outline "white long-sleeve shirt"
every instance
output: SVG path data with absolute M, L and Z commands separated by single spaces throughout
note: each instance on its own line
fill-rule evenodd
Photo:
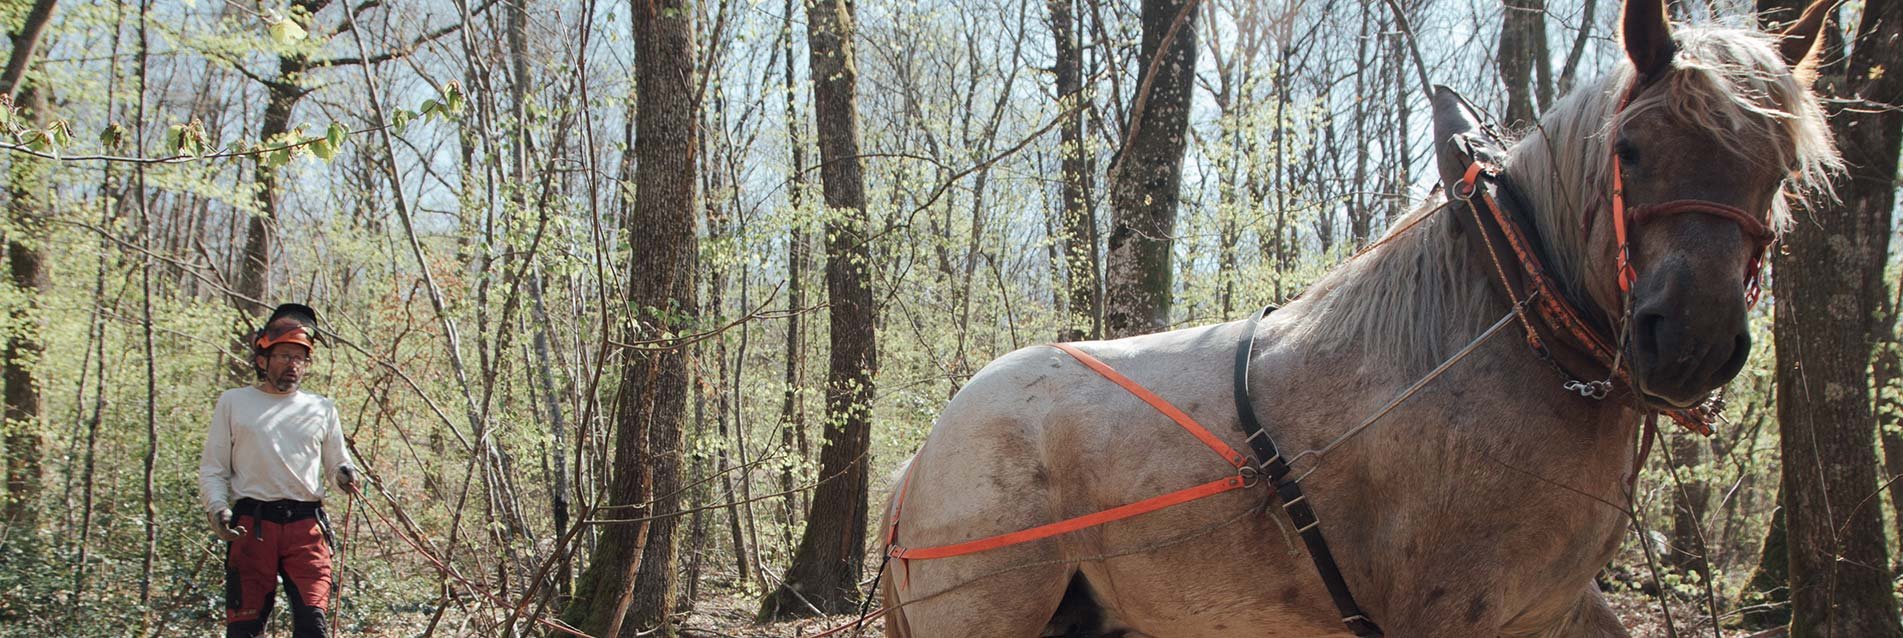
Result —
M 209 513 L 227 509 L 238 499 L 320 501 L 335 481 L 340 468 L 351 465 L 336 407 L 330 399 L 301 390 L 288 394 L 272 394 L 253 386 L 231 389 L 220 395 L 201 457 L 199 476 L 202 504 Z

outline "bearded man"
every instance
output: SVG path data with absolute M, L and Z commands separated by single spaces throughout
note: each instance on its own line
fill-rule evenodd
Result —
M 223 392 L 217 401 L 201 458 L 199 477 L 202 502 L 215 533 L 229 544 L 226 559 L 226 638 L 261 636 L 273 609 L 277 582 L 282 578 L 292 610 L 294 638 L 323 638 L 327 632 L 326 612 L 332 583 L 332 550 L 329 526 L 321 504 L 329 484 L 357 494 L 358 480 L 346 448 L 336 407 L 330 399 L 299 388 L 311 365 L 318 334 L 314 310 L 301 304 L 281 304 L 252 339 L 253 361 L 259 382 Z

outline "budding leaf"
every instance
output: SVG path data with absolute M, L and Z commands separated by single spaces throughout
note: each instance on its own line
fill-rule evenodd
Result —
M 317 138 L 308 145 L 310 152 L 320 160 L 328 162 L 336 155 L 336 148 L 330 144 L 327 138 Z
M 167 128 L 164 137 L 163 143 L 165 148 L 175 154 L 183 154 L 183 146 L 186 135 L 185 133 L 186 129 L 184 125 L 176 124 Z
M 348 131 L 343 125 L 333 122 L 326 131 L 325 137 L 328 144 L 334 148 L 341 148 L 345 141 L 348 135 Z
M 451 113 L 460 113 L 466 101 L 462 88 L 458 82 L 452 81 L 444 85 L 444 99 L 445 105 Z
M 280 46 L 288 46 L 305 39 L 309 34 L 293 19 L 279 18 L 268 25 L 267 30 L 272 40 Z
M 124 144 L 125 132 L 124 127 L 115 121 L 104 128 L 99 135 L 99 140 L 102 146 L 109 151 L 116 151 L 122 148 Z

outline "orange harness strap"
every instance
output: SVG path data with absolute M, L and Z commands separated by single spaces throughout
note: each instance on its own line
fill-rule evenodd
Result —
M 1085 365 L 1145 402 L 1172 420 L 1235 468 L 1244 468 L 1247 464 L 1246 456 L 1228 446 L 1185 413 L 1144 387 L 1118 372 L 1105 363 L 1067 343 L 1058 343 L 1051 346 L 1069 354 Z
M 1055 536 L 1127 518 L 1244 487 L 1244 479 L 1240 476 L 1230 476 L 1193 487 L 1106 510 L 1028 529 L 955 544 L 923 548 L 907 548 L 894 544 L 888 550 L 888 555 L 894 558 L 913 560 L 926 560 L 971 554 Z
M 929 560 L 970 554 L 1051 537 L 1143 514 L 1217 494 L 1246 487 L 1251 484 L 1243 472 L 1199 485 L 1113 508 L 1019 531 L 954 544 L 921 548 L 906 548 L 897 543 L 898 522 L 911 476 L 908 468 L 894 505 L 891 524 L 887 532 L 887 556 L 903 560 Z M 1051 344 L 1106 378 L 1116 383 L 1172 420 L 1240 471 L 1248 466 L 1244 456 L 1227 445 L 1182 411 L 1101 361 L 1069 344 Z

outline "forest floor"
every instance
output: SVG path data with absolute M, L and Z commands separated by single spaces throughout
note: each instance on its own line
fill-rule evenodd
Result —
M 763 625 L 754 624 L 752 618 L 758 602 L 756 597 L 729 593 L 709 593 L 703 597 L 683 626 L 681 634 L 684 638 L 810 638 L 833 628 L 850 624 L 856 617 L 842 616 L 810 619 Z M 1656 599 L 1636 591 L 1622 591 L 1609 595 L 1609 600 L 1634 638 L 1666 638 L 1670 635 Z M 1708 616 L 1691 602 L 1675 602 L 1672 611 L 1673 624 L 1680 636 L 1712 636 Z M 870 621 L 861 635 L 868 637 L 883 637 L 881 620 Z M 1722 638 L 1742 638 L 1758 635 L 1750 630 L 1725 629 Z M 841 638 L 852 638 L 852 629 L 833 635 Z

